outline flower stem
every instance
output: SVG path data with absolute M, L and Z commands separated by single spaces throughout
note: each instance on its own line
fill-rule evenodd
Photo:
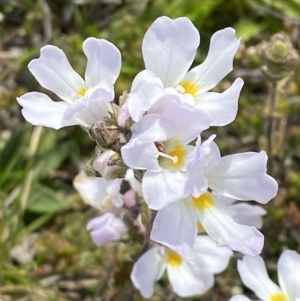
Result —
M 269 174 L 272 174 L 273 170 L 273 156 L 274 132 L 275 126 L 274 117 L 277 101 L 277 91 L 276 84 L 272 84 L 270 88 L 269 95 L 269 107 L 267 119 L 266 130 L 267 145 L 268 163 L 268 170 Z

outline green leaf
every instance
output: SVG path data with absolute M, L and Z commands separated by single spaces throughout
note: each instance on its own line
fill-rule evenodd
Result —
M 241 38 L 242 42 L 246 42 L 253 37 L 258 34 L 264 29 L 265 25 L 266 24 L 261 23 L 259 24 L 249 19 L 245 19 L 240 21 L 233 27 L 236 29 L 236 36 L 237 38 Z
M 39 184 L 35 184 L 32 189 L 31 192 L 29 203 L 27 210 L 38 213 L 44 213 L 59 212 L 68 209 L 74 201 L 70 199 L 66 199 L 54 190 L 51 189 L 43 185 Z

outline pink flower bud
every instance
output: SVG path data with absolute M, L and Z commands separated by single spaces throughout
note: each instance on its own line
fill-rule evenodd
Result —
M 120 127 L 125 127 L 125 124 L 126 120 L 130 118 L 131 116 L 128 109 L 128 104 L 126 101 L 121 107 L 119 111 L 119 114 L 117 122 Z
M 116 152 L 112 150 L 107 150 L 109 151 L 106 151 L 97 156 L 97 157 L 93 162 L 93 168 L 100 173 L 102 177 L 107 178 L 111 176 L 113 172 L 121 168 L 114 162 L 115 161 L 111 158 L 116 154 Z
M 136 201 L 135 198 L 136 194 L 134 190 L 132 189 L 129 190 L 125 193 L 124 193 L 122 197 L 124 204 L 128 207 L 134 207 L 132 206 L 136 205 Z
M 87 229 L 90 233 L 94 242 L 98 246 L 102 246 L 109 242 L 119 240 L 123 234 L 127 231 L 127 227 L 122 221 L 121 219 L 117 218 L 111 213 L 107 213 L 99 217 L 95 218 L 88 222 Z

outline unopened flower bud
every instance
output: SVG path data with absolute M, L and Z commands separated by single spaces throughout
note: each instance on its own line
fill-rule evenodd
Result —
M 90 135 L 92 139 L 94 139 L 97 143 L 99 145 L 102 147 L 107 149 L 111 149 L 117 152 L 119 152 L 122 146 L 126 144 L 127 142 L 127 137 L 122 128 L 121 128 L 117 125 L 111 124 L 113 123 L 107 120 L 105 121 L 100 121 L 93 124 L 89 130 Z
M 118 121 L 117 121 L 119 126 L 124 128 L 126 124 L 126 121 L 131 117 L 128 109 L 128 103 L 126 102 L 120 109 L 118 117 Z
M 121 167 L 117 165 L 118 160 L 120 159 L 120 155 L 114 151 L 112 150 L 107 150 L 102 153 L 96 157 L 96 158 L 93 162 L 93 168 L 98 172 L 99 172 L 102 177 L 106 178 L 110 178 L 112 175 L 114 173 L 121 168 Z
M 262 65 L 261 68 L 267 78 L 272 81 L 278 81 L 288 77 L 295 69 L 299 62 L 299 56 L 296 50 L 293 46 L 289 38 L 286 34 L 281 32 L 276 34 L 272 36 L 270 42 L 262 42 L 259 48 L 259 52 Z
M 92 219 L 87 225 L 87 229 L 90 233 L 94 242 L 98 246 L 102 246 L 109 242 L 118 241 L 124 233 L 126 233 L 127 229 L 126 225 L 122 221 L 121 219 L 117 218 L 111 213 L 107 213 L 99 217 Z

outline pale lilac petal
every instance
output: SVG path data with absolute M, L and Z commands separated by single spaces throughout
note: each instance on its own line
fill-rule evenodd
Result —
M 35 92 L 29 92 L 22 96 L 17 99 L 18 103 L 23 107 L 22 112 L 23 115 L 26 120 L 34 125 L 40 125 L 56 129 L 59 129 L 63 127 L 72 125 L 83 124 L 80 120 L 70 119 L 67 121 L 63 120 L 65 112 L 70 106 L 67 102 L 55 102 L 50 99 L 47 95 L 41 93 Z
M 56 47 L 57 46 L 48 45 L 41 48 L 40 53 L 41 53 L 39 58 L 33 60 L 29 63 L 28 67 L 31 72 L 42 86 L 52 91 L 61 98 L 66 101 L 71 102 L 75 100 L 81 96 L 81 90 L 87 88 L 87 86 L 83 79 L 75 72 L 69 63 L 63 51 Z
M 147 142 L 141 141 L 138 137 L 130 140 L 127 144 L 122 147 L 121 150 L 122 158 L 127 166 L 133 169 L 142 169 L 147 170 L 158 171 L 162 170 L 158 162 L 158 150 L 153 142 Z
M 229 263 L 229 261 L 233 254 L 232 250 L 226 247 L 218 247 L 214 241 L 210 237 L 206 235 L 198 235 L 195 239 L 193 250 L 194 248 L 195 257 L 196 257 L 194 261 L 205 271 L 209 273 L 219 273 L 226 269 Z
M 271 281 L 267 273 L 265 265 L 263 259 L 259 256 L 244 256 L 242 262 L 240 259 L 238 262 L 238 271 L 242 281 L 244 284 L 246 286 L 254 292 L 260 299 L 265 300 L 270 300 L 271 296 L 277 294 L 281 294 L 282 292 L 276 284 Z
M 87 224 L 87 228 L 90 232 L 90 234 L 94 242 L 98 246 L 102 246 L 107 243 L 110 242 L 119 240 L 123 234 L 127 231 L 127 227 L 120 219 L 115 217 L 112 213 L 106 213 L 99 217 L 93 219 Z
M 164 207 L 173 202 L 183 199 L 189 195 L 189 191 L 186 190 L 185 184 L 186 180 L 186 176 L 178 170 L 165 171 L 157 172 L 146 171 L 143 178 L 142 185 L 143 192 L 144 198 L 149 207 L 154 210 L 159 210 Z
M 133 84 L 134 89 L 129 95 L 127 100 L 128 104 L 128 110 L 131 116 L 134 121 L 139 121 L 146 111 L 148 111 L 158 100 L 164 93 L 163 83 L 161 82 L 160 78 L 155 76 L 151 76 L 152 72 L 148 78 L 144 75 L 147 70 L 144 70 L 141 75 L 136 77 Z
M 183 201 L 179 201 L 170 204 L 159 210 L 155 218 L 150 236 L 151 240 L 158 242 L 163 245 L 166 246 L 182 256 L 186 260 L 190 260 L 194 259 L 193 245 L 196 232 L 197 229 L 196 216 L 192 207 L 187 204 Z
M 212 286 L 214 282 L 214 275 L 193 267 L 192 265 L 187 262 L 183 260 L 180 266 L 173 267 L 168 263 L 167 268 L 168 277 L 173 289 L 173 291 L 181 297 L 187 297 L 195 295 L 204 293 Z
M 116 47 L 111 43 L 103 39 L 89 38 L 84 41 L 83 46 L 83 50 L 88 60 L 85 75 L 85 79 L 87 84 L 90 88 L 98 85 L 101 81 L 105 81 L 113 85 L 119 75 L 121 67 L 121 54 L 117 47 Z
M 260 206 L 253 205 L 242 203 L 239 203 L 228 206 L 228 210 L 232 216 L 235 221 L 240 224 L 250 226 L 254 226 L 259 229 L 262 227 L 262 216 L 266 215 L 267 212 Z
M 254 227 L 241 225 L 236 223 L 230 215 L 226 207 L 212 195 L 207 192 L 195 201 L 193 199 L 193 203 L 195 210 L 200 222 L 203 226 L 210 237 L 216 242 L 218 246 L 227 246 L 234 250 L 250 255 L 259 255 L 262 249 L 264 242 L 264 236 Z
M 282 253 L 278 262 L 278 277 L 280 286 L 284 293 L 288 294 L 290 300 L 297 300 L 300 296 L 300 255 L 295 251 L 290 250 L 286 250 L 286 251 Z
M 263 151 L 258 153 L 250 152 L 226 156 L 221 158 L 220 164 L 213 166 L 215 167 L 208 166 L 205 170 L 205 175 L 208 180 L 208 186 L 221 195 L 232 198 L 242 200 L 254 200 L 264 204 L 277 195 L 278 184 L 273 178 L 266 174 L 267 154 Z
M 229 88 L 222 93 L 208 92 L 203 94 L 196 97 L 196 108 L 200 109 L 208 114 L 210 120 L 211 126 L 223 126 L 228 124 L 232 122 L 236 118 L 238 107 L 238 99 L 242 88 L 244 83 L 242 79 L 237 78 L 230 88 Z
M 199 88 L 200 86 L 199 93 L 201 94 L 209 90 L 218 84 L 233 68 L 233 59 L 236 52 L 240 44 L 240 40 L 235 38 L 235 30 L 231 28 L 225 28 L 225 29 L 218 31 L 212 36 L 210 44 L 209 52 L 204 62 L 200 65 L 192 69 L 186 76 L 183 81 L 191 82 L 195 83 Z
M 161 259 L 159 252 L 159 248 L 154 247 L 142 255 L 135 263 L 132 270 L 130 277 L 135 287 L 140 291 L 144 298 L 150 298 L 153 294 L 153 290 L 154 282 L 160 278 L 165 270 L 166 266 Z
M 199 33 L 192 23 L 188 18 L 180 18 L 173 20 L 167 17 L 160 17 L 153 23 L 146 33 L 143 41 L 142 50 L 146 69 L 151 71 L 160 77 L 166 87 L 176 86 L 182 79 L 190 67 L 195 56 L 200 40 Z

